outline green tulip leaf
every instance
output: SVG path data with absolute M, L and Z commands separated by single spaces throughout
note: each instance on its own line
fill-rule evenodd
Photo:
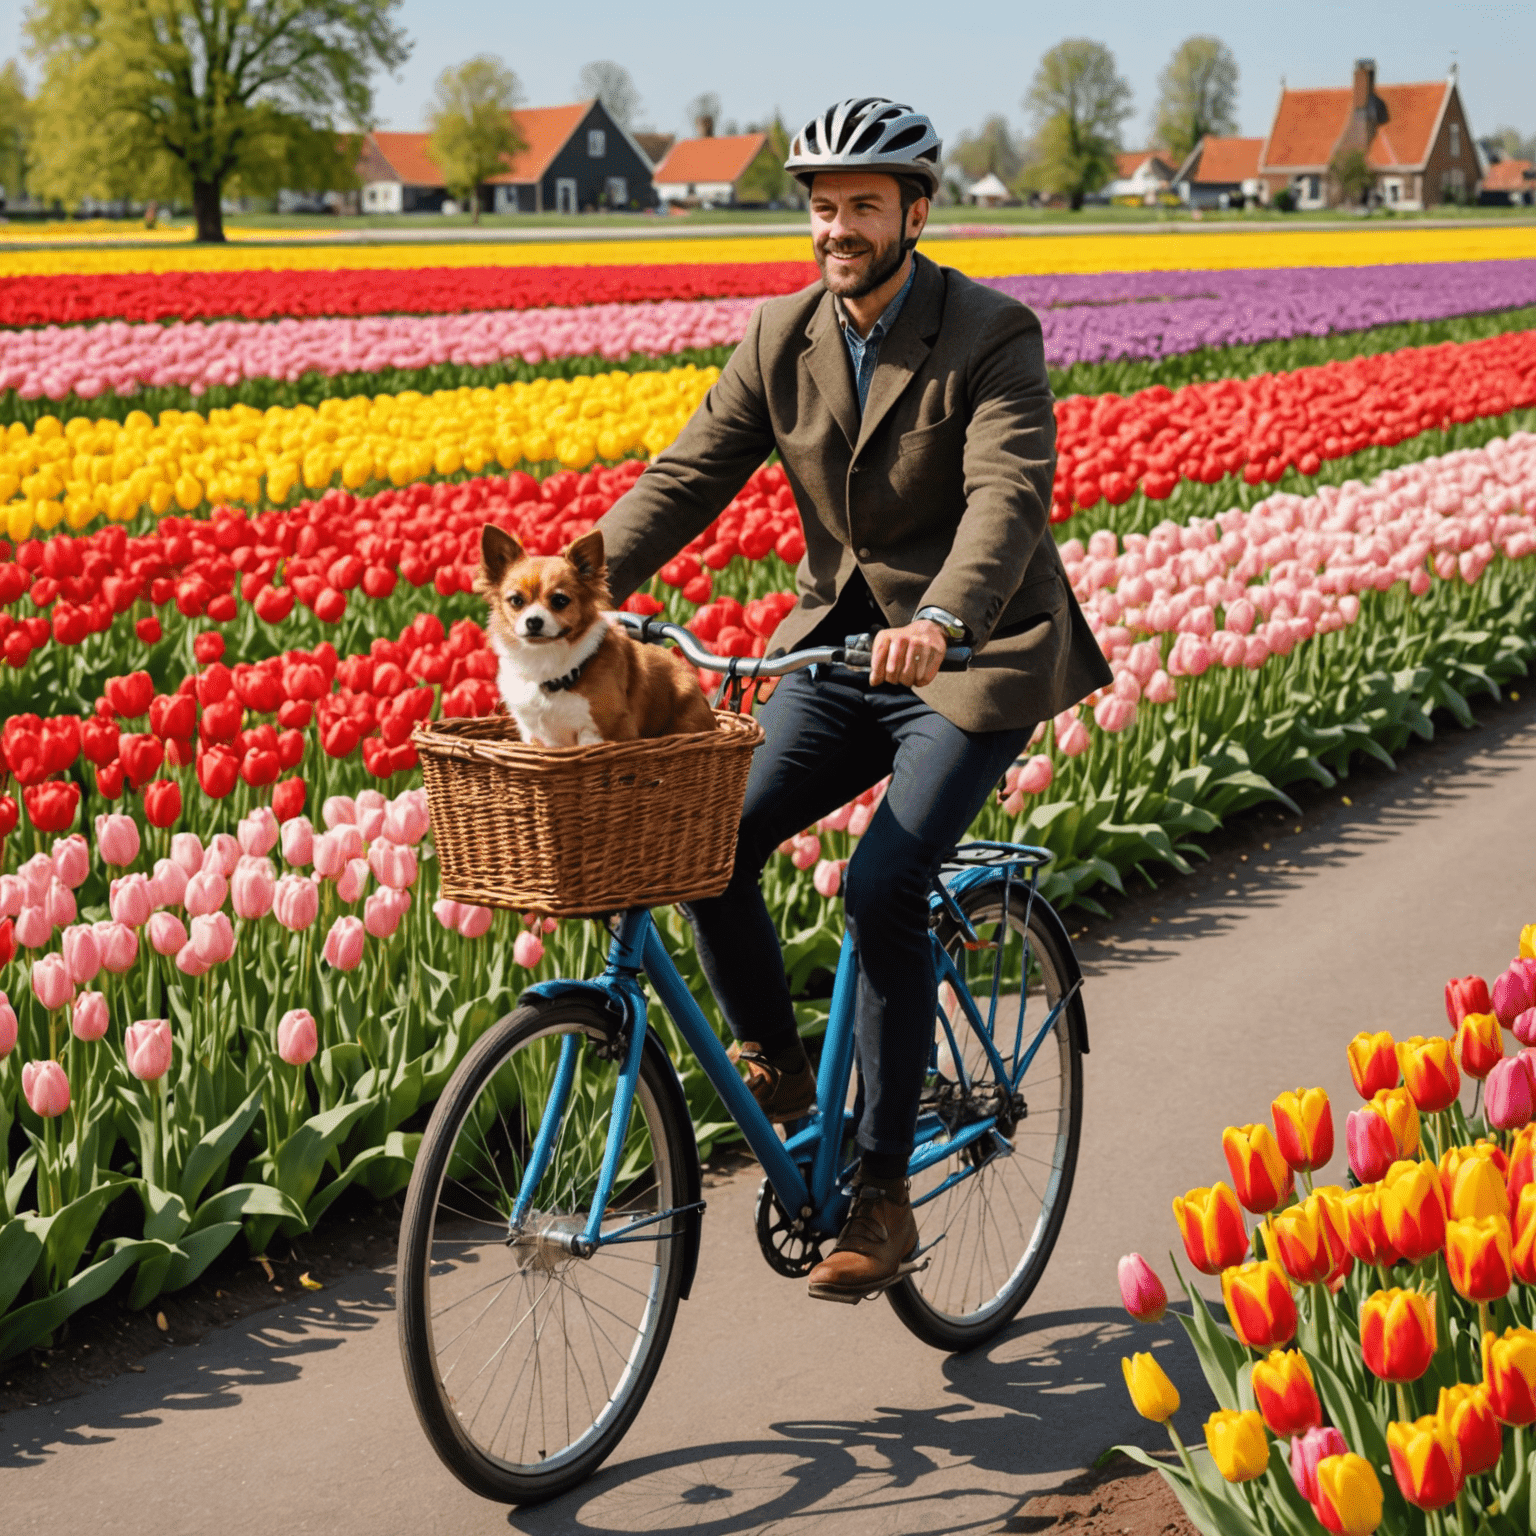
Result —
M 179 1188 L 182 1198 L 191 1206 L 195 1206 L 206 1184 L 219 1167 L 227 1163 L 243 1137 L 259 1115 L 262 1101 L 262 1088 L 257 1086 L 228 1118 L 201 1137 L 185 1159 Z

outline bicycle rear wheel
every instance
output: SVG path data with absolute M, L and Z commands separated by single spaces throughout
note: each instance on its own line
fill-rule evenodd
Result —
M 1066 1213 L 1077 1157 L 1082 1111 L 1082 1067 L 1077 1035 L 1071 1026 L 1080 995 L 1058 1014 L 1013 1093 L 996 1075 L 980 1038 L 947 985 L 940 988 L 940 1006 L 951 1025 L 956 1052 L 938 1019 L 920 1123 L 944 1122 L 951 1134 L 1004 1108 L 997 1130 L 913 1177 L 912 1198 L 929 1263 L 888 1292 L 891 1304 L 906 1326 L 926 1342 L 949 1351 L 971 1349 L 989 1340 L 1017 1314 L 1042 1276 Z M 945 942 L 975 1002 L 1009 1077 L 1076 973 L 1038 896 L 1025 924 L 1028 890 L 1013 888 L 1005 917 L 1002 882 L 976 885 L 956 899 L 984 947 L 967 949 L 957 932 Z M 999 943 L 1002 963 L 995 1010 L 991 999 Z M 944 1182 L 968 1167 L 976 1170 L 946 1189 Z
M 582 1001 L 563 1000 L 520 1007 L 476 1044 L 440 1098 L 422 1142 L 403 1212 L 397 1281 L 400 1343 L 411 1395 L 422 1426 L 442 1460 L 470 1488 L 488 1498 L 517 1503 L 553 1497 L 587 1477 L 620 1442 L 652 1384 L 668 1341 L 683 1281 L 687 1217 L 671 1216 L 585 1258 L 571 1253 L 568 1240 L 585 1229 L 602 1158 L 620 1069 L 603 1016 Z M 620 1169 L 602 1226 L 606 1233 L 689 1203 L 691 1131 L 679 1118 L 665 1055 L 653 1040 L 647 1042 Z M 562 1073 L 570 1079 L 564 1114 L 549 1116 L 555 1135 L 549 1161 L 520 1230 L 510 1230 L 511 1212 Z

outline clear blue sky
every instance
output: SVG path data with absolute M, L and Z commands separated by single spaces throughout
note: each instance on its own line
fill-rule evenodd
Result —
M 379 80 L 378 111 L 383 127 L 417 128 L 438 71 L 480 51 L 498 53 L 520 75 L 530 105 L 571 101 L 579 68 L 592 58 L 611 57 L 628 67 L 643 97 L 641 123 L 666 131 L 682 130 L 685 104 L 700 91 L 713 90 L 722 98 L 725 116 L 746 122 L 780 108 L 792 127 L 826 104 L 849 94 L 884 93 L 926 108 L 947 138 L 997 110 L 1022 123 L 1019 104 L 1042 51 L 1069 34 L 1105 41 L 1134 90 L 1136 113 L 1124 130 L 1129 148 L 1145 142 L 1159 71 L 1180 40 L 1196 32 L 1215 33 L 1232 47 L 1241 68 L 1240 128 L 1253 136 L 1266 132 L 1282 75 L 1293 85 L 1343 85 L 1358 55 L 1374 56 L 1382 81 L 1432 80 L 1459 63 L 1465 104 L 1477 134 L 1506 122 L 1535 133 L 1536 4 L 1522 3 L 1445 4 L 1445 0 L 1352 0 L 1347 4 L 1292 0 L 1262 5 L 1117 3 L 1068 8 L 982 0 L 959 6 L 898 0 L 852 7 L 720 4 L 720 0 L 606 0 L 510 5 L 504 0 L 404 0 L 399 14 L 416 47 L 399 78 Z M 22 0 L 0 0 L 0 59 L 19 52 Z

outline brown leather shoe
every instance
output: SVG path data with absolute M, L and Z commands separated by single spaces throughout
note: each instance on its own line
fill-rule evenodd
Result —
M 802 1065 L 797 1070 L 785 1071 L 775 1066 L 757 1042 L 743 1041 L 729 1049 L 728 1054 L 733 1062 L 747 1064 L 746 1086 L 771 1122 L 781 1123 L 800 1119 L 810 1113 L 816 1102 L 816 1075 L 808 1059 L 802 1055 Z
M 874 1181 L 865 1179 L 855 1187 L 853 1205 L 834 1251 L 810 1272 L 808 1287 L 810 1297 L 853 1304 L 894 1284 L 909 1271 L 920 1240 L 910 1206 L 909 1180 Z

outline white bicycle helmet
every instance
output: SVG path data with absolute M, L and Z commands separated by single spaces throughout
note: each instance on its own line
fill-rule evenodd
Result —
M 930 198 L 938 188 L 942 144 L 929 118 L 909 107 L 883 98 L 849 98 L 808 121 L 793 140 L 785 167 L 808 187 L 815 173 L 839 170 L 871 170 L 911 177 L 921 182 Z

